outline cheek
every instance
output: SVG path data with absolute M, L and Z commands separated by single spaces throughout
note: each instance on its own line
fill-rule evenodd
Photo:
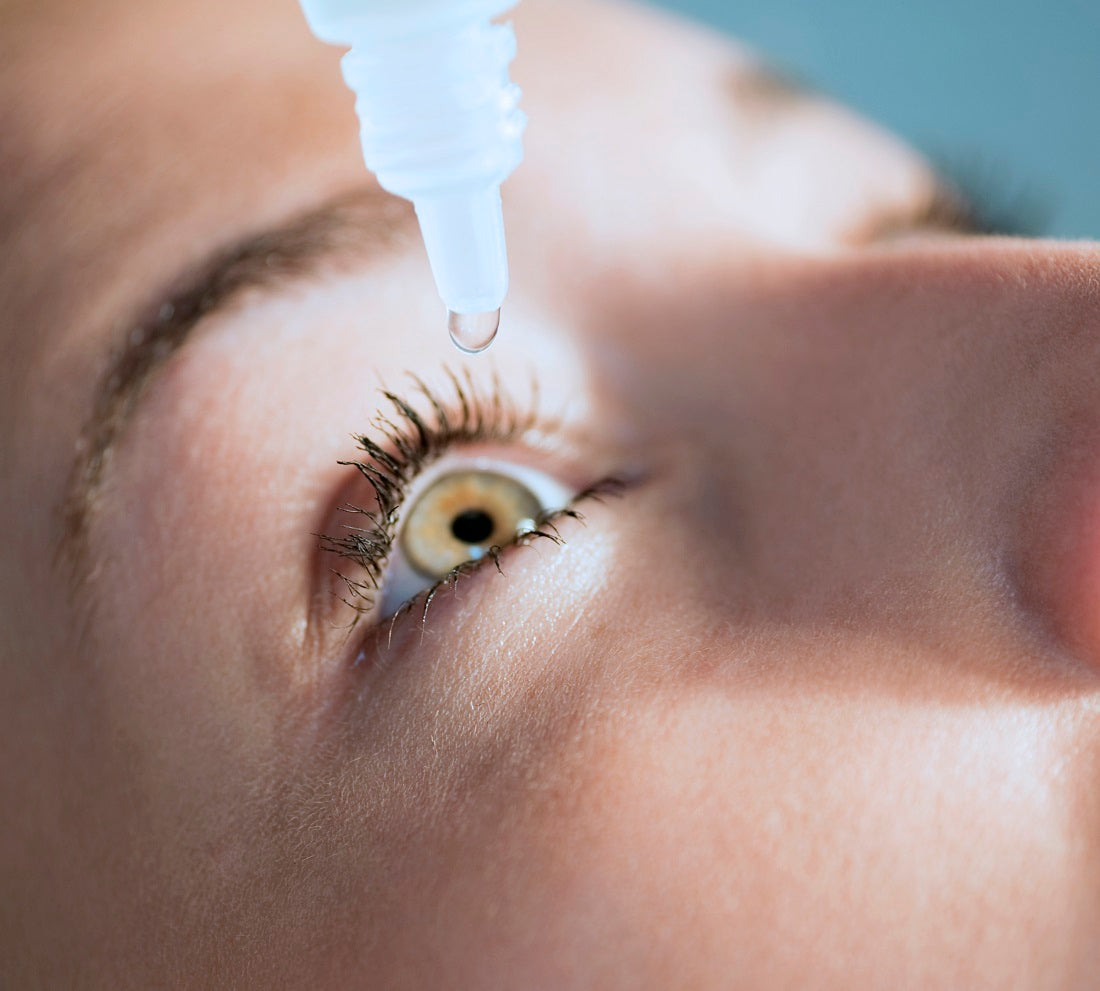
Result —
M 407 904 L 407 921 L 433 919 L 432 944 L 468 986 L 498 986 L 502 972 L 536 974 L 544 987 L 580 982 L 603 987 L 724 986 L 733 971 L 749 986 L 927 986 L 989 982 L 1035 986 L 1078 951 L 1061 922 L 1080 892 L 1059 837 L 1066 833 L 1061 800 L 1044 783 L 1055 760 L 1042 719 L 1019 711 L 924 710 L 845 699 L 790 699 L 789 692 L 730 694 L 671 687 L 625 706 L 593 707 L 590 721 L 525 776 L 487 780 L 441 866 L 431 851 L 423 861 L 431 882 L 405 891 L 432 891 L 432 906 Z M 1017 894 L 1029 891 L 1026 910 Z

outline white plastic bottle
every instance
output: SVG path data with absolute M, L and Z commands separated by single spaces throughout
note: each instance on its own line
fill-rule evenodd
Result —
M 519 0 L 300 0 L 311 28 L 321 40 L 351 48 L 343 61 L 344 78 L 356 94 L 365 161 L 384 189 L 414 202 L 436 283 L 448 310 L 452 340 L 471 354 L 485 349 L 495 337 L 509 283 L 500 187 L 522 160 L 526 119 L 519 107 L 520 91 L 509 79 L 509 68 L 517 49 L 512 26 L 494 24 L 491 20 L 514 7 Z

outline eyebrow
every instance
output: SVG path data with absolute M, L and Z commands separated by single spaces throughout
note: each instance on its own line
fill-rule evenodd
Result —
M 332 273 L 412 243 L 408 235 L 416 229 L 415 216 L 409 204 L 373 186 L 342 194 L 273 228 L 256 233 L 214 251 L 206 259 L 172 279 L 121 326 L 126 328 L 94 393 L 91 412 L 81 432 L 61 508 L 61 532 L 55 560 L 66 562 L 78 577 L 86 557 L 88 524 L 113 453 L 139 411 L 150 380 L 188 341 L 197 327 L 214 315 L 228 312 L 254 292 L 270 293 L 323 273 Z
M 889 205 L 873 211 L 841 236 L 844 242 L 857 247 L 866 247 L 885 242 L 904 234 L 924 231 L 971 235 L 1014 233 L 1019 225 L 999 223 L 989 218 L 970 192 L 933 163 L 928 163 L 932 183 L 923 197 L 903 206 Z M 742 112 L 747 106 L 758 119 L 772 119 L 815 99 L 829 99 L 805 81 L 767 62 L 753 59 L 747 66 L 739 66 L 727 79 L 726 94 Z

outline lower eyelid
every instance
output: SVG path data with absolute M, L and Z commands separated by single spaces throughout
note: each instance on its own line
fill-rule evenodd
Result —
M 507 578 L 506 563 L 511 554 L 537 542 L 545 541 L 562 546 L 566 545 L 566 537 L 560 532 L 563 524 L 572 520 L 584 523 L 584 517 L 580 510 L 587 501 L 619 494 L 623 486 L 618 480 L 609 478 L 591 487 L 574 499 L 570 506 L 549 515 L 538 532 L 527 535 L 502 548 L 498 558 L 488 557 L 476 562 L 469 562 L 401 606 L 392 617 L 369 623 L 357 634 L 353 661 L 356 667 L 383 668 L 412 644 L 423 643 L 423 636 L 430 631 L 435 618 L 445 621 L 438 613 L 444 603 L 440 598 L 449 591 L 458 592 L 464 582 L 498 575 Z M 453 606 L 456 600 L 448 596 L 446 605 Z

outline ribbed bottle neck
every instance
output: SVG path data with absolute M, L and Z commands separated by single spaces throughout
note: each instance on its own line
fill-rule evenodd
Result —
M 520 164 L 526 119 L 519 107 L 520 91 L 509 79 L 509 67 L 516 54 L 516 40 L 511 24 L 498 25 L 487 21 L 464 21 L 390 40 L 383 44 L 358 44 L 343 58 L 344 77 L 356 94 L 364 158 L 385 189 L 411 199 L 437 189 L 501 183 Z
M 378 44 L 438 29 L 450 29 L 465 23 L 480 22 L 487 23 L 517 6 L 518 0 L 300 0 L 314 35 L 328 43 L 352 47 L 366 41 Z

